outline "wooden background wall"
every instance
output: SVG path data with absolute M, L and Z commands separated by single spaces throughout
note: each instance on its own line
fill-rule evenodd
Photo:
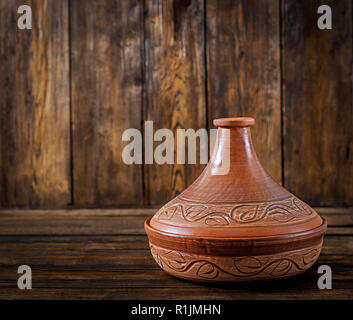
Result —
M 73 207 L 115 207 L 157 205 L 166 201 L 181 191 L 195 179 L 203 168 L 199 165 L 125 165 L 120 155 L 126 143 L 121 140 L 122 132 L 128 128 L 142 129 L 144 120 L 154 120 L 154 128 L 211 128 L 213 118 L 231 116 L 254 116 L 257 122 L 253 130 L 255 146 L 264 166 L 275 179 L 301 198 L 315 206 L 353 206 L 352 20 L 352 1 L 264 0 L 158 0 L 32 0 L 0 0 L 0 207 L 58 208 Z M 33 12 L 33 30 L 17 29 L 17 7 L 23 4 L 31 5 Z M 333 17 L 333 30 L 317 29 L 317 7 L 322 4 L 331 5 Z

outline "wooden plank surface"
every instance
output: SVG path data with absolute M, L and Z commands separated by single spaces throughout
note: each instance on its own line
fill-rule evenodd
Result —
M 91 288 L 98 288 L 102 290 L 117 288 L 116 296 L 122 298 L 122 292 L 118 289 L 146 288 L 138 296 L 147 298 L 150 290 L 158 288 L 162 291 L 167 289 L 171 297 L 182 298 L 183 292 L 176 289 L 193 289 L 194 294 L 209 295 L 210 287 L 176 279 L 163 272 L 153 260 L 148 249 L 147 239 L 143 236 L 133 238 L 129 242 L 127 238 L 117 237 L 94 237 L 87 239 L 87 237 L 62 237 L 54 238 L 32 236 L 28 238 L 3 238 L 0 247 L 1 256 L 0 261 L 0 292 L 13 288 L 16 284 L 17 274 L 16 266 L 25 263 L 32 267 L 34 289 L 38 290 L 51 288 L 54 293 L 58 289 L 66 289 L 69 296 L 72 289 L 81 289 L 82 293 Z M 280 298 L 281 294 L 294 298 L 302 291 L 303 298 L 309 298 L 306 294 L 313 294 L 316 298 L 322 296 L 323 298 L 336 297 L 336 291 L 317 290 L 317 266 L 323 264 L 329 264 L 334 271 L 334 284 L 336 290 L 346 290 L 346 298 L 352 297 L 353 273 L 351 268 L 353 263 L 352 246 L 350 246 L 350 255 L 342 249 L 337 252 L 337 245 L 330 248 L 330 238 L 325 245 L 329 248 L 324 250 L 317 264 L 304 275 L 291 279 L 271 283 L 271 289 L 279 289 L 279 292 L 269 290 L 268 284 L 239 284 L 227 287 L 234 289 L 227 294 L 224 287 L 215 285 L 210 288 L 214 287 L 216 297 L 237 298 L 243 293 L 248 295 L 252 291 L 253 297 L 268 297 L 272 293 L 275 298 Z M 174 294 L 170 293 L 172 287 L 176 288 Z M 287 289 L 286 285 L 291 285 Z
M 138 205 L 143 203 L 142 165 L 126 165 L 122 159 L 122 150 L 128 143 L 122 141 L 122 135 L 125 129 L 133 128 L 141 129 L 142 95 L 142 70 L 143 38 L 142 1 L 138 0 L 130 1 L 119 1 L 115 0 L 99 1 L 90 0 L 88 1 L 71 1 L 70 13 L 71 17 L 71 69 L 73 138 L 73 197 L 75 206 L 89 206 L 102 207 L 130 205 Z
M 264 167 L 277 182 L 281 183 L 281 118 L 280 73 L 279 6 L 277 1 L 264 1 L 250 0 L 234 1 L 230 0 L 222 1 L 212 0 L 207 2 L 206 15 L 207 33 L 206 37 L 207 67 L 208 108 L 209 122 L 212 127 L 212 120 L 219 117 L 251 116 L 257 120 L 252 132 L 255 148 Z
M 144 215 L 140 212 L 122 215 L 111 210 L 101 212 L 73 211 L 70 219 L 72 224 L 71 229 L 57 217 L 68 218 L 66 210 L 43 213 L 36 211 L 22 212 L 5 210 L 0 216 L 0 298 L 13 299 L 25 298 L 30 299 L 141 299 L 234 299 L 238 300 L 247 299 L 353 299 L 353 233 L 345 235 L 326 235 L 321 255 L 316 264 L 303 275 L 290 279 L 270 282 L 237 284 L 224 286 L 217 285 L 207 286 L 176 279 L 163 272 L 154 261 L 149 251 L 147 238 L 143 230 Z M 22 264 L 31 265 L 33 278 L 33 290 L 17 290 L 17 267 Z M 330 265 L 333 272 L 333 290 L 318 290 L 317 285 L 317 267 L 324 264 Z M 19 229 L 30 231 L 27 225 L 32 225 L 32 230 L 38 233 L 16 234 Z M 100 234 L 85 234 L 98 227 Z M 112 230 L 109 221 L 115 228 L 115 234 L 111 234 Z M 45 232 L 49 227 L 53 229 L 50 235 Z M 82 227 L 82 220 L 86 220 L 86 225 Z M 27 220 L 22 220 L 26 217 L 31 217 Z M 346 227 L 341 225 L 342 230 Z M 17 220 L 18 224 L 13 223 Z
M 35 234 L 53 235 L 60 234 L 64 235 L 73 234 L 91 235 L 98 234 L 145 234 L 143 227 L 144 220 L 153 215 L 144 216 L 139 214 L 140 220 L 136 219 L 136 216 L 118 216 L 106 217 L 98 210 L 96 216 L 56 216 L 58 215 L 38 216 L 29 214 L 20 216 L 1 216 L 0 233 L 5 234 L 24 235 Z
M 283 175 L 286 188 L 314 206 L 353 206 L 353 177 L 352 40 L 352 2 L 348 0 L 325 2 L 332 7 L 333 30 L 318 30 L 317 25 L 319 0 L 301 1 L 212 0 L 120 1 L 116 0 L 96 1 L 40 0 L 0 1 L 0 207 L 63 208 L 73 204 L 79 207 L 115 207 L 163 204 L 187 187 L 200 173 L 203 165 L 125 165 L 122 160 L 122 150 L 128 143 L 121 140 L 123 131 L 128 128 L 142 129 L 143 120 L 154 120 L 154 129 L 164 128 L 179 129 L 212 127 L 212 120 L 217 117 L 243 115 L 255 116 L 257 123 L 253 130 L 253 138 L 259 157 L 267 171 L 280 183 Z M 17 7 L 28 3 L 33 9 L 33 30 L 18 30 L 17 25 Z M 281 139 L 281 88 L 283 104 L 283 135 Z M 72 109 L 70 125 L 70 103 Z M 334 232 L 344 232 L 336 228 Z
M 43 1 L 8 1 L 0 0 L 0 152 L 0 207 L 26 207 L 57 208 L 64 207 L 71 202 L 70 177 L 70 114 L 69 69 L 68 14 L 68 0 L 61 1 L 49 0 L 43 6 Z M 31 4 L 33 17 L 31 30 L 22 30 L 17 27 L 17 20 L 20 16 L 17 12 L 18 7 L 24 4 Z
M 353 199 L 353 160 L 352 156 L 353 142 L 352 74 L 352 2 L 348 0 L 340 1 L 326 1 L 325 4 L 330 6 L 332 10 L 333 30 L 319 30 L 317 26 L 317 8 L 323 3 L 319 1 L 306 1 L 284 0 L 282 4 L 283 14 L 282 38 L 283 44 L 283 87 L 284 109 L 284 164 L 285 186 L 292 192 L 305 201 L 309 201 L 312 205 L 331 206 L 353 205 Z
M 88 236 L 92 235 L 144 235 L 143 224 L 145 220 L 155 214 L 158 208 L 145 209 L 141 208 L 139 209 L 88 209 L 66 210 L 10 210 L 4 209 L 0 210 L 0 235 L 84 235 Z M 353 235 L 353 208 L 316 208 L 321 216 L 326 219 L 329 227 L 327 234 L 337 235 L 341 234 L 348 235 Z
M 202 0 L 178 1 L 166 0 L 168 1 L 145 1 L 145 103 L 144 108 L 145 120 L 153 120 L 155 130 L 165 128 L 172 130 L 176 141 L 176 129 L 192 129 L 206 128 L 206 113 L 204 67 L 204 9 Z M 175 164 L 171 165 L 147 164 L 145 168 L 145 180 L 148 203 L 153 205 L 164 203 L 182 191 L 195 180 L 204 166 L 195 164 L 190 165 Z M 155 148 L 160 142 L 154 144 Z
M 352 243 L 352 238 L 332 237 L 326 237 L 324 249 L 317 263 L 304 275 L 290 279 L 270 283 L 241 284 L 222 286 L 216 285 L 210 286 L 200 285 L 176 279 L 168 275 L 159 268 L 153 260 L 148 249 L 147 238 L 143 236 L 114 237 L 98 236 L 89 237 L 85 236 L 45 237 L 31 236 L 29 237 L 1 237 L 0 248 L 0 298 L 7 298 L 74 298 L 85 297 L 89 298 L 144 299 L 196 299 L 289 299 L 297 298 L 304 299 L 343 299 L 352 298 L 353 275 L 352 271 L 353 259 L 353 250 L 352 245 L 345 247 L 340 246 L 340 242 Z M 33 277 L 33 287 L 31 294 L 15 289 L 18 275 L 16 267 L 21 264 L 27 264 L 32 267 Z M 332 267 L 334 279 L 334 290 L 318 290 L 317 285 L 317 266 L 327 264 Z

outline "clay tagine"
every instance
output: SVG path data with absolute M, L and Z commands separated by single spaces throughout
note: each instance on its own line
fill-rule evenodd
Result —
M 214 125 L 218 126 L 217 141 L 213 154 L 207 166 L 197 180 L 183 192 L 160 209 L 153 217 L 146 220 L 145 227 L 149 240 L 152 255 L 161 268 L 171 275 L 192 281 L 225 282 L 280 279 L 302 273 L 312 266 L 319 256 L 327 223 L 313 209 L 275 182 L 266 172 L 257 158 L 251 139 L 250 126 L 254 125 L 254 118 L 226 118 L 214 120 Z

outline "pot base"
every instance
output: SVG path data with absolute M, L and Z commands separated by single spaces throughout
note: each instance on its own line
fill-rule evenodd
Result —
M 323 237 L 327 227 L 327 223 L 324 219 L 319 227 L 304 232 L 272 237 L 230 238 L 193 238 L 172 234 L 163 233 L 151 227 L 150 218 L 145 221 L 145 229 L 149 238 L 149 243 L 152 255 L 159 266 L 170 275 L 186 280 L 200 282 L 226 282 L 259 281 L 281 279 L 301 274 L 310 268 L 318 258 L 322 249 Z
M 210 256 L 194 254 L 163 248 L 150 244 L 152 254 L 155 260 L 162 269 L 173 276 L 191 281 L 214 282 L 229 282 L 252 281 L 282 279 L 300 274 L 306 271 L 315 263 L 321 252 L 322 242 L 320 244 L 300 250 L 287 251 L 281 253 L 256 256 L 238 256 L 234 257 L 228 256 Z

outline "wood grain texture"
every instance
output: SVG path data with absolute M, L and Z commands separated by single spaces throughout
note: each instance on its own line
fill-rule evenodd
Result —
M 98 209 L 94 218 L 91 211 L 87 217 L 87 227 L 83 228 L 80 224 L 85 218 L 80 214 L 87 210 L 74 210 L 71 219 L 64 210 L 54 212 L 71 220 L 72 227 L 67 234 L 67 227 L 59 222 L 53 223 L 53 214 L 50 210 L 45 214 L 34 214 L 35 211 L 22 212 L 6 210 L 6 215 L 14 217 L 11 222 L 0 214 L 0 288 L 0 297 L 8 299 L 83 299 L 185 299 L 299 299 L 352 299 L 353 274 L 352 270 L 353 260 L 353 234 L 337 236 L 326 236 L 321 256 L 316 264 L 304 274 L 291 279 L 251 284 L 247 283 L 227 286 L 207 286 L 179 280 L 168 275 L 155 264 L 149 250 L 146 236 L 142 234 L 144 217 L 137 211 L 128 222 L 126 216 L 113 215 L 112 211 L 108 209 L 109 216 L 103 217 Z M 33 290 L 17 290 L 17 267 L 22 264 L 27 264 L 32 267 L 33 283 Z M 318 290 L 317 285 L 317 267 L 324 264 L 330 265 L 333 272 L 333 290 Z M 44 231 L 52 228 L 53 234 L 30 234 L 25 232 L 20 235 L 14 235 L 14 230 L 38 230 L 38 222 Z M 136 227 L 136 234 L 124 234 L 126 227 L 125 222 Z M 107 222 L 115 219 L 116 234 L 110 234 L 111 228 Z M 93 230 L 97 225 L 101 226 L 99 235 L 84 231 Z M 98 223 L 96 219 L 105 219 L 106 223 Z M 34 220 L 22 220 L 29 215 Z M 16 226 L 12 221 L 19 221 Z
M 141 165 L 126 165 L 122 159 L 122 150 L 128 143 L 122 141 L 122 135 L 125 129 L 132 128 L 141 129 L 142 88 L 142 62 L 143 40 L 142 1 L 138 0 L 130 1 L 119 1 L 115 0 L 99 1 L 71 1 L 71 65 L 73 140 L 73 176 L 74 202 L 76 206 L 98 206 L 102 207 L 132 205 L 143 204 L 142 181 L 142 170 Z
M 192 129 L 206 128 L 206 115 L 204 73 L 204 15 L 203 0 L 193 0 L 163 1 L 146 1 L 145 30 L 145 103 L 144 110 L 146 120 L 153 120 L 155 129 L 165 128 L 173 130 L 176 139 L 176 129 Z M 147 197 L 150 204 L 161 204 L 178 194 L 194 181 L 201 171 L 203 165 L 183 165 L 179 164 L 169 165 L 154 165 L 145 165 L 145 181 L 147 192 Z
M 322 1 L 298 1 L 284 0 L 282 4 L 283 14 L 282 38 L 283 42 L 283 84 L 284 118 L 284 166 L 285 186 L 299 197 L 313 205 L 331 206 L 353 205 L 353 186 L 352 182 L 353 170 L 352 160 L 353 140 L 352 78 L 352 1 L 328 1 L 324 3 L 332 8 L 333 30 L 319 30 L 317 26 L 317 9 Z
M 253 132 L 255 148 L 264 167 L 277 182 L 281 183 L 281 130 L 280 83 L 280 51 L 279 6 L 277 1 L 233 1 L 229 0 L 223 1 L 212 0 L 207 2 L 206 14 L 207 32 L 206 36 L 208 105 L 208 119 L 210 124 L 213 119 L 223 117 L 249 116 L 255 118 L 256 122 Z
M 142 129 L 143 120 L 153 120 L 155 131 L 160 128 L 190 128 L 210 128 L 213 118 L 233 116 L 253 116 L 256 120 L 253 135 L 255 148 L 264 167 L 278 183 L 284 176 L 285 188 L 313 206 L 353 206 L 353 187 L 351 181 L 353 175 L 352 42 L 352 3 L 348 0 L 322 2 L 318 0 L 303 1 L 207 0 L 126 1 L 112 0 L 98 1 L 90 0 L 0 1 L 0 207 L 50 208 L 77 207 L 116 207 L 164 204 L 191 184 L 200 173 L 204 165 L 125 165 L 122 160 L 122 150 L 129 142 L 122 142 L 122 132 L 128 128 Z M 33 12 L 33 30 L 18 30 L 17 25 L 17 7 L 23 4 L 31 5 Z M 333 30 L 318 30 L 317 25 L 317 7 L 322 4 L 331 5 L 333 15 Z M 281 98 L 280 73 L 282 73 L 283 127 L 284 135 L 281 139 Z M 70 136 L 70 102 L 72 107 L 71 122 L 72 142 Z
M 40 207 L 45 208 L 64 207 L 71 201 L 70 178 L 70 109 L 69 86 L 68 19 L 68 1 L 9 1 L 1 0 L 0 5 L 0 143 L 0 207 Z M 17 20 L 20 16 L 17 12 L 18 7 L 23 4 L 29 4 L 33 10 L 32 30 L 20 30 L 17 26 Z
M 103 212 L 97 209 L 97 214 L 94 216 L 80 216 L 68 215 L 64 216 L 60 215 L 48 215 L 47 219 L 43 216 L 39 217 L 36 215 L 28 214 L 21 217 L 17 216 L 2 216 L 0 228 L 0 234 L 7 234 L 18 235 L 35 234 L 48 235 L 61 234 L 65 235 L 72 234 L 90 235 L 109 234 L 113 235 L 120 234 L 134 234 L 145 235 L 143 228 L 144 220 L 149 216 L 140 216 L 140 219 L 136 219 L 136 216 L 123 216 L 105 217 Z
M 0 209 L 0 235 L 93 235 L 105 234 L 110 235 L 125 234 L 145 235 L 143 228 L 144 221 L 155 213 L 158 209 L 87 209 L 65 210 L 24 210 Z M 326 233 L 336 234 L 341 233 L 350 234 L 351 227 L 346 226 L 353 226 L 353 208 L 341 209 L 343 208 L 314 208 L 320 215 L 327 220 L 329 228 Z

